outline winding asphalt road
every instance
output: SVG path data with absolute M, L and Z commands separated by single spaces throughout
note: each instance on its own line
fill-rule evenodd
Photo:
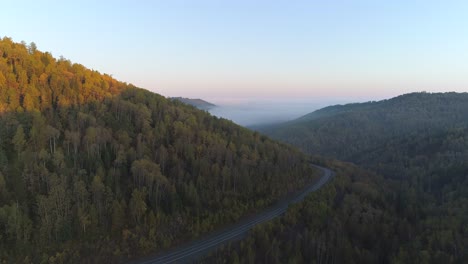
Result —
M 322 171 L 322 176 L 320 180 L 308 186 L 297 195 L 284 200 L 270 208 L 236 224 L 202 238 L 191 242 L 185 245 L 160 255 L 134 263 L 147 264 L 174 263 L 189 263 L 194 260 L 217 248 L 226 242 L 234 240 L 246 235 L 248 231 L 257 225 L 266 222 L 279 216 L 286 212 L 289 205 L 302 201 L 309 193 L 316 191 L 329 181 L 333 177 L 335 173 L 329 169 L 315 165 L 312 165 Z

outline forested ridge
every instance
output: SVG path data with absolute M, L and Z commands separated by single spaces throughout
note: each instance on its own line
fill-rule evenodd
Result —
M 212 230 L 219 225 L 232 222 L 247 214 L 265 206 L 312 181 L 316 177 L 305 156 L 293 148 L 189 106 L 115 80 L 110 76 L 91 70 L 62 58 L 56 60 L 50 53 L 38 51 L 35 44 L 15 43 L 8 37 L 0 40 L 0 262 L 53 263 L 118 262 L 164 249 Z
M 227 258 L 229 263 L 435 263 L 467 263 L 468 256 L 468 95 L 453 93 L 414 93 L 378 102 L 327 107 L 289 123 L 261 128 L 263 132 L 292 144 L 312 154 L 338 157 L 358 164 L 360 168 L 352 164 L 329 161 L 322 161 L 337 172 L 336 180 L 331 184 L 288 212 L 283 219 L 261 226 L 242 242 L 231 246 L 228 250 L 236 252 L 229 260 L 226 248 L 212 255 L 208 262 Z
M 204 110 L 208 110 L 214 107 L 216 107 L 217 106 L 209 102 L 205 101 L 201 99 L 195 99 L 180 97 L 172 97 L 170 99 L 179 101 L 193 106 L 199 109 Z
M 452 129 L 468 127 L 468 93 L 427 93 L 422 92 L 402 95 L 391 99 L 373 102 L 331 106 L 318 110 L 293 121 L 281 124 L 261 127 L 258 130 L 274 138 L 282 140 L 298 146 L 306 152 L 323 155 L 343 160 L 353 161 L 356 155 L 381 147 L 382 143 L 391 140 L 410 135 L 432 134 Z

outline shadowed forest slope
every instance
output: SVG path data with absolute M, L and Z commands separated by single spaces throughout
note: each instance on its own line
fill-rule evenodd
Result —
M 357 180 L 358 184 L 348 182 L 343 189 L 336 189 L 335 201 L 328 201 L 328 216 L 338 221 L 337 226 L 330 226 L 331 230 L 340 230 L 348 225 L 346 203 L 336 203 L 336 199 L 344 195 L 349 197 L 347 201 L 360 210 L 359 223 L 366 223 L 368 230 L 377 229 L 374 233 L 353 233 L 351 227 L 345 228 L 347 240 L 363 239 L 368 246 L 355 248 L 349 247 L 335 253 L 326 253 L 342 259 L 358 259 L 357 263 L 408 263 L 412 262 L 429 263 L 439 263 L 447 260 L 452 263 L 465 263 L 468 258 L 468 235 L 468 93 L 415 93 L 400 96 L 384 101 L 328 107 L 314 112 L 294 121 L 276 126 L 263 127 L 262 131 L 271 136 L 288 142 L 312 154 L 317 154 L 344 159 L 358 164 L 361 168 L 360 174 L 366 174 L 362 167 L 384 177 L 353 177 L 353 173 L 344 176 L 352 177 L 352 181 Z M 376 218 L 374 211 L 364 207 L 370 202 L 365 195 L 370 192 L 381 202 L 371 205 L 382 213 L 382 217 Z M 333 261 L 329 258 L 323 259 L 322 251 L 325 241 L 316 244 L 317 255 L 311 254 L 317 263 L 329 263 Z M 289 241 L 300 238 L 300 231 L 290 234 Z M 299 255 L 299 259 L 309 263 L 311 256 Z M 344 245 L 334 244 L 329 250 L 336 250 Z M 377 191 L 376 185 L 385 186 L 384 190 Z M 297 220 L 308 221 L 300 215 L 296 215 Z M 329 226 L 328 219 L 321 224 Z M 289 245 L 282 241 L 279 245 Z M 399 235 L 386 236 L 392 233 Z M 374 235 L 383 234 L 379 238 Z
M 467 248 L 468 242 L 468 208 L 466 179 L 464 186 L 445 186 L 442 195 L 446 201 L 442 202 L 429 194 L 422 198 L 418 190 L 408 187 L 408 183 L 389 179 L 351 164 L 335 161 L 324 161 L 319 159 L 315 162 L 333 169 L 337 174 L 332 182 L 286 212 L 284 216 L 271 222 L 260 225 L 241 241 L 232 243 L 202 259 L 197 263 L 320 263 L 324 264 L 339 263 L 466 263 L 468 256 Z
M 318 110 L 293 121 L 282 124 L 262 127 L 257 129 L 274 138 L 282 140 L 298 146 L 306 152 L 323 155 L 353 162 L 356 156 L 379 147 L 388 140 L 393 140 L 408 136 L 421 135 L 430 135 L 450 129 L 468 127 L 468 93 L 413 93 L 403 95 L 383 101 L 331 106 Z

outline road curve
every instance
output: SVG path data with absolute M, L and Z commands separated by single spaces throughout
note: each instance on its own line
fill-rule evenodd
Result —
M 311 165 L 322 171 L 322 176 L 320 180 L 308 186 L 297 195 L 281 202 L 250 218 L 234 225 L 217 232 L 191 242 L 185 245 L 160 255 L 148 259 L 135 262 L 133 263 L 146 264 L 179 263 L 188 263 L 201 256 L 220 246 L 224 243 L 240 237 L 244 235 L 255 226 L 275 218 L 285 213 L 289 205 L 302 201 L 309 193 L 316 191 L 319 189 L 333 177 L 335 173 L 329 169 L 316 165 Z

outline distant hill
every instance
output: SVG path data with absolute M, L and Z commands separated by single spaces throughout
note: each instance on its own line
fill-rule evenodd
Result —
M 378 147 L 385 141 L 409 135 L 425 133 L 434 133 L 443 131 L 450 128 L 468 127 L 468 93 L 411 93 L 383 101 L 330 106 L 313 112 L 293 121 L 276 125 L 257 127 L 256 129 L 268 135 L 295 145 L 312 154 L 320 154 L 345 160 L 354 161 L 355 156 Z
M 201 99 L 195 99 L 180 97 L 172 97 L 170 99 L 179 101 L 193 106 L 199 109 L 204 110 L 208 110 L 214 107 L 216 107 L 216 105 Z

